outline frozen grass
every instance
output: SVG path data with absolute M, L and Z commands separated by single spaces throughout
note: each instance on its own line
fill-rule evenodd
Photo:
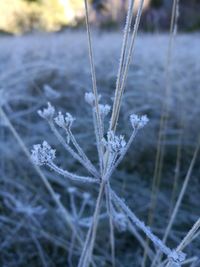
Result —
M 41 183 L 38 174 L 26 158 L 20 146 L 13 137 L 5 120 L 1 120 L 0 138 L 1 168 L 1 189 L 0 193 L 1 209 L 0 221 L 1 227 L 0 261 L 2 266 L 26 266 L 27 261 L 33 266 L 65 266 L 68 258 L 68 264 L 76 264 L 81 253 L 79 241 L 74 240 L 73 230 L 69 231 L 68 221 L 62 219 L 63 214 L 56 202 L 60 199 L 73 219 L 73 224 L 80 224 L 81 232 L 86 232 L 90 221 L 96 197 L 96 188 L 92 184 L 90 188 L 75 183 L 77 189 L 72 188 L 71 183 L 46 169 L 44 173 L 56 193 L 53 198 Z M 2 90 L 0 100 L 6 113 L 28 149 L 45 138 L 54 147 L 59 145 L 49 132 L 49 128 L 39 118 L 36 111 L 50 101 L 65 111 L 69 111 L 77 117 L 73 130 L 82 146 L 93 162 L 97 162 L 95 147 L 90 145 L 95 142 L 92 127 L 92 117 L 89 109 L 84 102 L 84 93 L 91 89 L 90 72 L 88 61 L 86 37 L 85 33 L 67 32 L 62 34 L 43 36 L 29 36 L 18 38 L 2 38 L 0 46 L 1 69 L 0 82 Z M 120 118 L 119 130 L 128 136 L 131 130 L 128 120 L 130 113 L 148 114 L 152 121 L 138 138 L 115 174 L 115 178 L 112 182 L 116 191 L 126 199 L 129 205 L 139 217 L 146 221 L 155 156 L 161 107 L 164 96 L 164 68 L 168 37 L 163 35 L 140 35 L 136 42 L 134 62 L 130 67 L 126 92 L 124 96 Z M 200 127 L 199 114 L 200 85 L 199 76 L 200 66 L 199 35 L 182 35 L 177 38 L 174 51 L 172 83 L 173 84 L 166 140 L 166 154 L 162 182 L 153 231 L 162 238 L 168 223 L 169 203 L 176 161 L 176 148 L 178 144 L 180 130 L 183 129 L 181 165 L 176 197 L 188 168 L 196 145 Z M 97 72 L 97 83 L 106 102 L 112 104 L 110 97 L 114 95 L 114 89 L 121 43 L 121 34 L 112 33 L 106 34 L 99 33 L 94 34 L 95 60 Z M 168 239 L 169 247 L 177 247 L 199 215 L 199 191 L 200 187 L 198 179 L 199 160 L 192 176 L 174 225 Z M 125 229 L 129 226 L 120 224 L 117 228 L 126 232 L 116 231 L 116 266 L 139 266 L 143 252 L 142 246 L 143 234 L 137 232 L 139 243 L 135 238 L 135 229 L 131 228 L 134 235 Z M 93 259 L 97 266 L 109 266 L 111 261 L 108 242 L 109 230 L 104 206 L 100 219 Z M 57 157 L 59 165 L 85 176 L 85 170 L 70 156 L 63 157 L 59 152 Z M 197 241 L 188 247 L 188 256 L 199 255 L 199 242 Z M 151 258 L 153 246 L 148 254 Z M 51 86 L 53 90 L 44 84 Z M 90 195 L 83 193 L 88 191 Z

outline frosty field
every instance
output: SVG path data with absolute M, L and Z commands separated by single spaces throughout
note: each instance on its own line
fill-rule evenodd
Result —
M 84 100 L 84 94 L 92 89 L 86 34 L 81 31 L 67 31 L 56 34 L 36 34 L 19 37 L 0 37 L 0 108 L 0 180 L 0 266 L 6 267 L 17 266 L 76 266 L 81 250 L 80 244 L 74 240 L 73 234 L 63 218 L 59 210 L 27 155 L 34 145 L 46 140 L 53 147 L 58 147 L 57 160 L 58 164 L 73 172 L 85 175 L 85 170 L 68 154 L 64 151 L 51 132 L 48 125 L 37 115 L 37 110 L 45 107 L 47 102 L 51 102 L 58 110 L 71 113 L 76 118 L 72 128 L 75 135 L 91 161 L 97 165 L 97 160 L 91 113 Z M 164 104 L 168 104 L 166 137 L 164 141 L 165 153 L 157 202 L 152 229 L 155 234 L 162 239 L 173 207 L 178 196 L 198 142 L 200 127 L 200 34 L 181 34 L 176 37 L 169 74 L 166 82 L 167 45 L 169 37 L 164 34 L 139 34 L 126 85 L 120 117 L 118 132 L 128 138 L 131 132 L 129 116 L 132 112 L 140 115 L 147 114 L 150 121 L 136 138 L 128 153 L 114 174 L 111 181 L 113 187 L 135 212 L 140 219 L 147 223 L 156 156 L 156 152 L 160 120 Z M 73 219 L 73 224 L 78 225 L 82 232 L 86 233 L 92 215 L 97 194 L 97 188 L 93 185 L 88 186 L 69 181 L 42 166 L 41 170 L 52 186 L 56 194 Z M 122 38 L 122 34 L 110 32 L 93 32 L 93 46 L 98 88 L 104 102 L 112 105 Z M 167 242 L 170 247 L 176 247 L 200 215 L 199 205 L 200 201 L 200 162 L 198 154 L 188 186 Z M 144 249 L 135 236 L 134 229 L 123 228 L 116 224 L 116 266 L 131 267 L 139 267 Z M 111 266 L 108 235 L 109 229 L 107 221 L 106 207 L 103 206 L 93 258 L 96 266 Z M 185 250 L 188 257 L 200 256 L 200 243 L 197 237 Z M 195 259 L 195 265 L 187 264 L 182 266 L 200 266 L 200 262 Z M 166 86 L 169 86 L 169 95 L 166 96 Z M 178 184 L 174 187 L 175 176 Z M 138 231 L 144 239 L 143 233 Z

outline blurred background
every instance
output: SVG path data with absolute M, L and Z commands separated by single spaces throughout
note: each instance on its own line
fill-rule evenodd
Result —
M 68 27 L 79 27 L 83 25 L 84 9 L 83 0 L 0 0 L 0 29 L 2 33 L 11 33 L 15 34 L 24 33 L 36 30 L 41 31 L 58 31 Z M 90 0 L 90 17 L 91 21 L 95 26 L 106 29 L 115 29 L 122 26 L 124 22 L 128 4 L 128 0 Z M 169 25 L 171 10 L 172 0 L 145 0 L 144 9 L 144 13 L 141 24 L 144 31 L 160 31 L 168 29 Z M 199 13 L 200 3 L 198 0 L 182 0 L 180 3 L 180 9 L 181 17 L 179 21 L 179 28 L 183 31 L 194 31 L 200 29 L 200 11 Z M 135 11 L 139 1 L 135 0 Z

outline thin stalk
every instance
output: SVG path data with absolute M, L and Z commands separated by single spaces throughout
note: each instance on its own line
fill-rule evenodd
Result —
M 98 129 L 98 135 L 99 143 L 103 138 L 103 133 L 102 122 L 100 113 L 99 109 L 98 96 L 97 86 L 96 79 L 96 75 L 94 63 L 94 59 L 92 46 L 91 33 L 90 27 L 89 23 L 88 4 L 87 0 L 84 0 L 85 8 L 85 16 L 86 20 L 87 36 L 88 42 L 89 56 L 91 71 L 92 80 L 93 88 L 93 92 L 95 99 L 95 118 L 97 123 Z M 101 152 L 101 149 L 100 150 Z
M 115 239 L 114 230 L 113 215 L 112 217 L 113 212 L 113 208 L 111 199 L 110 190 L 110 186 L 108 183 L 106 186 L 106 196 L 107 210 L 109 218 L 110 232 L 110 238 L 111 250 L 112 266 L 115 267 Z
M 90 177 L 80 176 L 69 172 L 60 168 L 52 162 L 48 162 L 47 165 L 48 166 L 57 173 L 71 180 L 76 181 L 82 182 L 85 183 L 85 182 L 92 183 L 98 183 L 98 180 L 94 178 Z
M 53 122 L 49 122 L 50 127 L 52 131 L 57 138 L 58 140 L 61 144 L 75 159 L 80 162 L 80 164 L 86 168 L 89 172 L 95 176 L 96 179 L 97 177 L 98 179 L 99 175 L 94 168 L 87 164 L 85 160 L 80 157 L 79 154 L 78 154 L 69 146 L 61 135 L 56 128 Z
M 140 1 L 136 17 L 133 31 L 132 36 L 130 43 L 129 52 L 128 50 L 127 56 L 126 65 L 125 63 L 123 78 L 122 76 L 122 81 L 119 90 L 120 91 L 116 94 L 120 97 L 117 97 L 114 101 L 112 114 L 110 124 L 110 130 L 115 131 L 116 129 L 118 119 L 119 115 L 120 108 L 125 85 L 127 78 L 129 68 L 132 55 L 134 48 L 134 46 L 138 30 L 141 17 L 143 8 L 144 0 L 140 0 Z
M 83 247 L 80 259 L 79 260 L 78 267 L 87 267 L 89 266 L 93 250 L 96 233 L 99 219 L 99 215 L 102 201 L 104 193 L 105 187 L 105 183 L 102 181 L 99 192 L 98 197 L 96 203 L 95 209 L 93 217 L 92 222 L 88 231 L 87 235 L 86 240 Z
M 69 132 L 70 139 L 77 150 L 79 154 L 88 165 L 90 169 L 93 173 L 94 174 L 96 175 L 94 176 L 99 176 L 99 173 L 98 172 L 87 156 L 83 150 L 78 143 L 76 139 L 72 133 L 70 129 Z
M 120 60 L 118 71 L 117 79 L 116 83 L 116 87 L 114 100 L 113 109 L 111 120 L 112 122 L 116 109 L 116 105 L 118 101 L 119 95 L 119 90 L 121 85 L 121 81 L 125 64 L 125 58 L 127 49 L 129 33 L 131 25 L 133 14 L 134 0 L 129 0 L 129 5 L 128 12 L 126 18 L 126 22 L 124 32 L 124 34 L 122 46 Z

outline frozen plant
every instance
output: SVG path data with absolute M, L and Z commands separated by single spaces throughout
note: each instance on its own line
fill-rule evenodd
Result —
M 98 157 L 98 166 L 96 167 L 88 157 L 83 150 L 76 139 L 71 128 L 74 121 L 73 116 L 67 112 L 65 116 L 59 111 L 57 116 L 54 108 L 49 102 L 47 108 L 38 112 L 40 116 L 46 120 L 55 136 L 63 146 L 88 172 L 90 176 L 82 176 L 78 174 L 74 174 L 59 167 L 54 163 L 55 159 L 55 151 L 44 141 L 42 145 L 35 145 L 32 151 L 32 158 L 35 163 L 39 165 L 46 165 L 57 173 L 73 181 L 83 182 L 88 184 L 95 183 L 98 187 L 98 195 L 93 216 L 89 221 L 89 227 L 82 250 L 78 265 L 78 267 L 88 267 L 93 260 L 92 256 L 95 243 L 97 229 L 101 212 L 101 206 L 105 196 L 106 201 L 107 213 L 109 217 L 110 237 L 112 265 L 115 266 L 115 248 L 114 227 L 116 224 L 124 231 L 127 226 L 127 222 L 139 228 L 153 243 L 156 248 L 166 255 L 167 259 L 175 265 L 180 266 L 185 258 L 185 254 L 180 251 L 173 250 L 168 247 L 156 236 L 152 232 L 130 209 L 111 187 L 111 177 L 114 171 L 121 162 L 132 144 L 138 132 L 150 121 L 146 115 L 140 116 L 133 114 L 129 117 L 132 128 L 132 134 L 126 142 L 124 136 L 116 134 L 117 127 L 122 99 L 125 88 L 125 84 L 132 54 L 134 49 L 135 40 L 143 7 L 144 0 L 140 0 L 140 4 L 137 13 L 132 33 L 130 32 L 133 10 L 133 0 L 129 0 L 129 6 L 125 28 L 119 68 L 113 105 L 112 110 L 108 104 L 104 105 L 100 103 L 101 97 L 98 93 L 96 81 L 96 75 L 94 66 L 92 44 L 88 16 L 88 7 L 87 0 L 85 0 L 86 20 L 89 54 L 91 68 L 92 84 L 92 92 L 85 93 L 85 101 L 91 106 L 92 110 Z M 68 189 L 70 197 L 74 216 L 78 218 L 74 203 L 74 195 L 76 191 L 75 187 Z M 104 119 L 109 113 L 111 109 L 111 116 L 109 124 L 109 128 L 105 130 Z M 59 131 L 59 127 L 63 129 L 67 135 L 66 139 Z M 85 195 L 83 200 L 86 202 L 89 196 Z

